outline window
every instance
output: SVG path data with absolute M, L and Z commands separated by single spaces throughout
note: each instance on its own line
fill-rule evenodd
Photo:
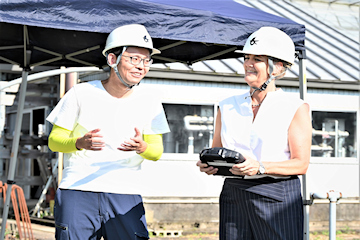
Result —
M 197 105 L 175 104 L 164 104 L 164 108 L 170 128 L 171 132 L 163 135 L 164 141 L 164 153 L 199 153 L 203 148 L 210 147 L 212 143 L 214 124 L 214 105 Z
M 35 157 L 25 155 L 23 156 L 18 156 L 18 160 L 16 168 L 16 175 L 20 178 L 29 179 L 26 184 L 22 185 L 26 199 L 34 198 L 39 198 L 42 187 L 42 183 L 38 184 L 41 174 L 41 169 L 48 167 L 48 163 L 41 157 L 46 156 L 40 153 L 45 151 L 46 148 L 42 148 L 44 143 L 36 146 L 36 141 L 32 143 L 23 143 L 24 145 L 19 146 L 19 150 L 24 149 L 34 150 L 35 148 L 39 149 L 39 153 L 33 152 L 31 155 Z M 40 137 L 46 134 L 45 129 L 45 120 L 47 108 L 46 106 L 44 107 L 28 108 L 23 110 L 23 114 L 21 130 L 21 135 L 25 136 L 28 135 L 33 136 L 35 135 Z M 9 111 L 6 116 L 6 134 L 14 136 L 17 114 L 15 111 Z M 3 164 L 0 169 L 0 175 L 4 176 L 8 172 L 8 168 L 7 164 Z M 11 145 L 7 144 L 6 148 L 11 148 Z M 30 140 L 24 139 L 28 142 Z M 42 166 L 38 165 L 41 163 Z
M 21 134 L 26 135 L 44 135 L 45 119 L 45 112 L 46 108 L 42 108 L 24 109 L 23 114 L 22 125 L 21 130 Z M 14 134 L 17 114 L 16 112 L 11 112 L 7 114 L 6 131 L 6 132 L 11 134 L 12 135 Z
M 312 145 L 311 150 L 312 156 L 323 157 L 356 157 L 357 153 L 356 124 L 356 112 L 330 112 L 312 111 L 313 125 L 313 134 Z

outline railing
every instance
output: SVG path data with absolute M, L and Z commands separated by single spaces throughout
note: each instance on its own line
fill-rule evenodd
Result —
M 11 196 L 11 200 L 14 212 L 16 222 L 19 236 L 19 240 L 24 239 L 34 240 L 34 238 L 31 223 L 27 206 L 26 201 L 24 195 L 23 189 L 17 185 L 13 185 L 12 187 Z M 1 192 L 5 203 L 6 196 L 7 186 L 6 182 L 4 185 L 1 181 L 0 183 L 0 194 Z

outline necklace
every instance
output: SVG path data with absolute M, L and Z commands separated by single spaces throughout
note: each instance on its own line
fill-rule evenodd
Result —
M 257 104 L 252 104 L 252 107 L 257 107 L 261 105 L 261 103 Z

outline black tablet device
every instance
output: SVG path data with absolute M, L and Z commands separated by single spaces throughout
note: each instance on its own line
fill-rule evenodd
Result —
M 245 159 L 242 155 L 242 154 L 236 151 L 221 147 L 217 147 L 213 148 L 209 148 L 203 149 L 200 153 L 200 159 L 202 163 L 205 163 L 216 168 L 218 168 L 218 172 L 213 175 L 232 176 L 237 176 L 232 174 L 229 170 L 234 164 L 236 164 L 241 163 L 245 161 Z

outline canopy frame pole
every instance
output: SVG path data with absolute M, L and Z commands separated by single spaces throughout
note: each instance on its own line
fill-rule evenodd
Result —
M 303 174 L 305 175 L 302 175 L 302 188 L 303 200 L 304 222 L 304 240 L 309 240 L 309 210 L 311 202 L 310 198 L 310 194 L 307 188 L 307 174 Z M 299 58 L 299 82 L 300 98 L 306 101 L 307 91 L 306 68 L 305 62 L 306 56 L 305 50 L 301 50 L 298 54 Z
M 5 236 L 6 224 L 8 216 L 9 209 L 12 189 L 13 184 L 15 184 L 14 178 L 15 176 L 20 138 L 20 136 L 22 123 L 25 100 L 26 95 L 27 83 L 28 72 L 30 71 L 29 64 L 31 55 L 31 51 L 27 49 L 28 38 L 27 37 L 28 31 L 27 33 L 27 28 L 24 24 L 23 29 L 24 51 L 24 65 L 22 73 L 22 81 L 20 89 L 17 112 L 15 123 L 14 137 L 13 138 L 11 155 L 8 174 L 7 183 L 8 187 L 7 188 L 5 201 L 3 211 L 0 239 L 3 240 Z
M 12 143 L 12 148 L 10 162 L 8 175 L 7 182 L 7 188 L 5 201 L 3 211 L 0 240 L 3 240 L 4 238 L 9 209 L 12 189 L 12 185 L 15 184 L 14 178 L 16 169 L 18 150 L 19 149 L 20 135 L 22 123 L 24 105 L 27 85 L 27 79 L 28 71 L 24 69 L 22 73 L 22 78 L 23 80 L 21 84 L 19 98 L 16 118 L 14 135 Z

